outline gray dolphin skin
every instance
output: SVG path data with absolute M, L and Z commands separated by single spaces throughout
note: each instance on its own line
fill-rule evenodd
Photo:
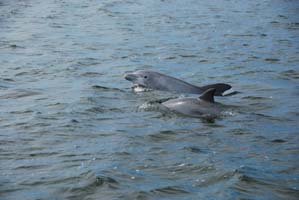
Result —
M 157 90 L 167 91 L 179 93 L 201 94 L 208 89 L 213 88 L 217 91 L 215 91 L 215 96 L 223 96 L 223 92 L 230 89 L 231 87 L 230 85 L 222 83 L 218 83 L 209 85 L 201 86 L 203 87 L 196 86 L 176 78 L 157 72 L 144 70 L 140 70 L 132 73 L 125 74 L 124 77 L 126 80 L 131 81 L 134 85 L 135 86 L 139 86 L 150 89 Z
M 221 112 L 222 109 L 221 109 L 220 105 L 214 102 L 214 96 L 216 89 L 212 88 L 210 88 L 201 95 L 200 97 L 196 98 L 182 98 L 172 99 L 162 103 L 162 104 L 170 110 L 187 116 L 194 117 L 204 117 L 215 118 L 219 116 Z

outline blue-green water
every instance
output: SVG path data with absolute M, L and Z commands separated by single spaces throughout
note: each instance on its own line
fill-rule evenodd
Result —
M 206 199 L 298 199 L 299 193 L 299 122 L 299 3 L 295 0 L 259 0 L 249 1 L 225 0 L 185 0 L 106 0 L 65 1 L 61 0 L 1 0 L 0 5 L 0 200 L 19 199 Z M 218 97 L 217 101 L 229 106 L 228 114 L 212 122 L 163 112 L 151 103 L 167 97 L 177 97 L 176 94 L 156 92 L 133 93 L 129 82 L 123 79 L 122 74 L 140 69 L 156 70 L 182 79 L 197 85 L 219 82 L 230 83 L 240 94 L 228 97 Z

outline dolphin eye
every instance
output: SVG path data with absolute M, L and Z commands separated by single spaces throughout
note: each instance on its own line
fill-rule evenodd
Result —
M 148 76 L 144 76 L 145 80 L 147 77 Z

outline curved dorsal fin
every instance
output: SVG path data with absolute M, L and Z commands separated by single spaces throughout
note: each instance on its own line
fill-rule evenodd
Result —
M 213 95 L 216 96 L 223 96 L 223 93 L 228 90 L 232 88 L 230 85 L 223 83 L 217 83 L 215 84 L 206 85 L 201 87 L 199 87 L 203 90 L 201 91 L 206 91 L 211 88 L 215 88 L 216 90 L 215 94 Z
M 211 88 L 207 90 L 198 98 L 204 101 L 210 102 L 213 103 L 214 101 L 214 95 L 216 90 L 215 88 Z

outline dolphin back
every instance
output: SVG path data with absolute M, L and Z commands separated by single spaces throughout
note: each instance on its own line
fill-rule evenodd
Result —
M 200 87 L 202 91 L 205 91 L 212 88 L 216 89 L 215 94 L 213 95 L 218 96 L 223 96 L 223 93 L 228 90 L 231 89 L 231 86 L 227 84 L 221 83 L 217 83 L 215 84 L 211 84 Z
M 223 93 L 227 90 L 231 89 L 231 86 L 227 84 L 221 83 L 212 84 L 201 86 L 196 86 L 184 81 L 167 75 L 161 74 L 159 72 L 159 77 L 156 81 L 152 82 L 150 88 L 152 89 L 168 91 L 180 93 L 203 94 L 206 90 L 214 88 L 216 90 L 214 94 L 216 96 L 223 96 Z
M 201 88 L 184 81 L 167 75 L 161 74 L 159 72 L 159 76 L 156 77 L 158 77 L 155 81 L 151 82 L 150 88 L 158 90 L 162 90 L 167 91 L 181 93 L 201 94 L 201 93 L 205 91 L 201 89 Z

